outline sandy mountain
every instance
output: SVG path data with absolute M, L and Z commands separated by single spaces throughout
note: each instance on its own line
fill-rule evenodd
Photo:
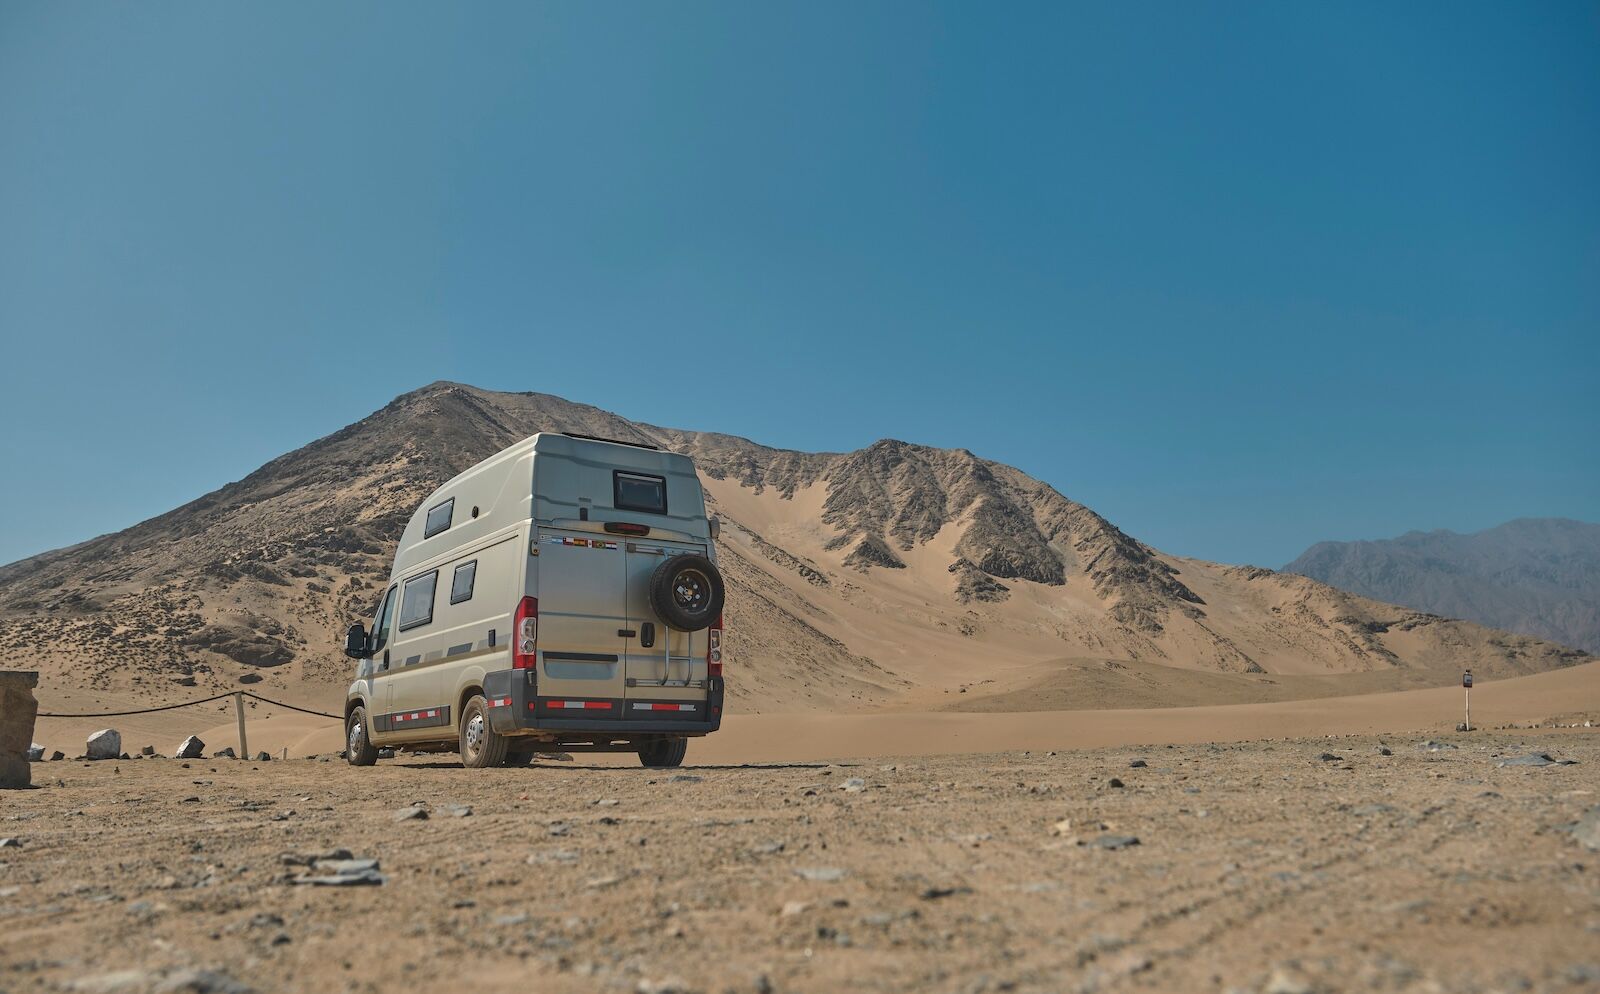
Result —
M 1446 530 L 1414 531 L 1390 540 L 1318 543 L 1283 569 L 1375 598 L 1544 638 L 1595 652 L 1600 651 L 1600 525 L 1566 519 L 1518 519 L 1476 533 L 1462 534 Z
M 968 453 L 884 440 L 850 454 L 805 453 L 768 448 L 738 437 L 654 427 L 548 395 L 500 393 L 441 382 L 400 397 L 362 421 L 269 463 L 239 482 L 129 529 L 0 568 L 0 667 L 38 668 L 49 688 L 169 700 L 246 683 L 335 706 L 350 667 L 336 647 L 347 624 L 370 615 L 397 537 L 413 508 L 439 483 L 517 439 L 541 430 L 565 430 L 660 444 L 695 456 L 715 511 L 727 522 L 721 551 L 729 585 L 730 694 L 741 710 L 898 709 L 1030 710 L 1311 696 L 1448 683 L 1467 665 L 1486 677 L 1538 672 L 1587 660 L 1574 650 L 1345 593 L 1304 577 L 1165 556 L 1021 471 Z

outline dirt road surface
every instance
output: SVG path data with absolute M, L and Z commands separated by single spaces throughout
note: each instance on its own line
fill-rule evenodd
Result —
M 1428 749 L 1417 736 L 1365 737 L 755 766 L 691 766 L 675 771 L 544 763 L 525 770 L 465 771 L 450 756 L 414 757 L 354 770 L 337 761 L 145 760 L 35 765 L 36 789 L 7 794 L 0 819 L 0 893 L 0 991 L 332 990 L 824 992 L 835 991 L 1573 991 L 1600 986 L 1600 853 L 1586 847 L 1585 815 L 1599 803 L 1600 737 L 1583 732 L 1449 735 L 1446 748 Z M 382 884 L 299 885 L 294 877 L 361 876 L 359 864 L 302 864 L 338 849 L 379 861 Z M 1576 765 L 1498 765 L 1539 751 Z

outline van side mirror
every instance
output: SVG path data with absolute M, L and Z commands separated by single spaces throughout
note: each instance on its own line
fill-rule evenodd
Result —
M 345 640 L 344 651 L 346 655 L 352 658 L 364 658 L 370 655 L 368 634 L 361 622 L 353 625 L 348 629 Z

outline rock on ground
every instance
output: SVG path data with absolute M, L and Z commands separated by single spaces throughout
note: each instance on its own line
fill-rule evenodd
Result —
M 178 746 L 174 753 L 174 759 L 192 759 L 204 757 L 205 743 L 198 736 L 190 735 Z
M 120 757 L 122 750 L 120 733 L 113 729 L 104 729 L 94 733 L 88 737 L 86 745 L 86 757 L 91 760 L 99 760 L 116 759 Z

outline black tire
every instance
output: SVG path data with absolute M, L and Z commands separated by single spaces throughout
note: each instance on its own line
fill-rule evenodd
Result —
M 536 750 L 513 750 L 508 748 L 503 765 L 509 768 L 519 768 L 529 766 L 533 761 L 536 754 Z
M 358 705 L 351 711 L 346 721 L 346 761 L 353 766 L 373 766 L 378 758 L 378 749 L 371 743 L 369 735 L 370 724 L 364 706 Z
M 458 745 L 463 767 L 478 769 L 500 767 L 505 763 L 509 740 L 493 730 L 488 718 L 486 701 L 481 694 L 474 694 L 462 710 L 460 723 L 458 727 Z
M 687 737 L 675 737 L 656 740 L 638 750 L 642 765 L 648 768 L 675 768 L 681 766 L 686 754 Z
M 674 631 L 693 632 L 707 628 L 715 622 L 723 610 L 725 594 L 724 581 L 716 566 L 705 556 L 693 554 L 671 556 L 657 567 L 650 580 L 649 595 L 652 610 Z

